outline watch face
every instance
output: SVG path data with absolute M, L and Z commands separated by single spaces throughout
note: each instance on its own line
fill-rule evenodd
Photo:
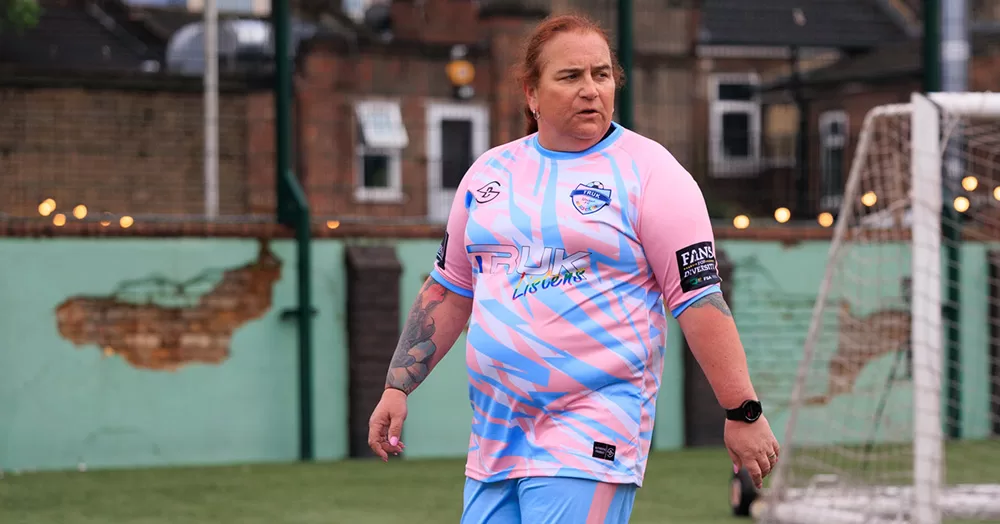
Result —
M 748 401 L 743 404 L 744 415 L 748 421 L 754 421 L 761 416 L 762 412 L 761 406 L 759 402 L 752 401 Z

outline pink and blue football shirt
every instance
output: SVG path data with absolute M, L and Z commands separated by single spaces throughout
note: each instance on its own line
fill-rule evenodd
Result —
M 475 299 L 468 331 L 466 357 L 473 417 L 466 476 L 482 482 L 525 477 L 572 477 L 641 485 L 651 441 L 657 394 L 663 369 L 667 311 L 676 317 L 696 299 L 720 291 L 712 230 L 702 193 L 690 174 L 660 144 L 616 125 L 603 141 L 580 153 L 546 151 L 534 135 L 491 149 L 474 162 L 459 186 L 431 277 L 453 292 Z

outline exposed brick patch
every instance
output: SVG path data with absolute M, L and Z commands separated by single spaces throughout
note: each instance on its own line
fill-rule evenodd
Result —
M 96 345 L 107 356 L 118 355 L 135 368 L 160 371 L 172 371 L 191 363 L 218 364 L 229 358 L 232 335 L 236 329 L 262 316 L 271 308 L 273 286 L 280 279 L 282 262 L 270 251 L 268 242 L 262 241 L 257 259 L 241 267 L 225 270 L 218 281 L 215 271 L 211 268 L 189 281 L 163 281 L 161 277 L 153 276 L 139 281 L 121 282 L 118 289 L 105 296 L 73 296 L 62 303 L 55 309 L 58 331 L 62 337 L 78 346 Z

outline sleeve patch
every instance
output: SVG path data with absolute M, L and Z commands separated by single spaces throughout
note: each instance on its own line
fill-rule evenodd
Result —
M 717 262 L 712 242 L 707 241 L 694 244 L 677 251 L 676 256 L 681 289 L 685 293 L 719 283 L 721 279 L 718 273 Z
M 449 235 L 446 231 L 437 252 L 436 257 L 436 262 L 437 266 L 443 270 L 445 269 L 446 254 L 449 236 Z

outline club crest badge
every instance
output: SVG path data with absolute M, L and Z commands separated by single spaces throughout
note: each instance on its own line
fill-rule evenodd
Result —
M 595 181 L 588 184 L 580 184 L 572 191 L 570 195 L 574 206 L 581 214 L 586 215 L 594 213 L 609 205 L 611 201 L 611 190 L 604 188 L 603 184 Z

